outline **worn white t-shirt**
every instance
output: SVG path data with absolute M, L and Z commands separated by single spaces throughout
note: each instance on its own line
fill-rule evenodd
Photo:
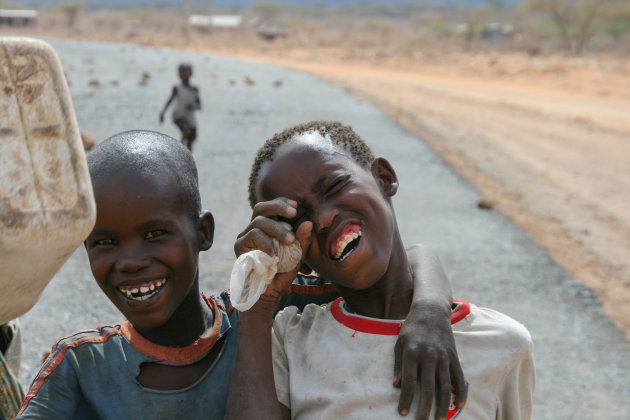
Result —
M 402 417 L 396 412 L 401 390 L 393 387 L 394 345 L 403 322 L 370 318 L 348 313 L 344 308 L 344 303 L 341 297 L 329 305 L 321 306 L 310 304 L 301 313 L 294 307 L 288 307 L 277 315 L 274 322 L 272 341 L 275 384 L 279 401 L 291 409 L 291 418 L 304 419 L 385 419 Z M 515 420 L 531 418 L 532 400 L 535 378 L 532 341 L 527 329 L 521 324 L 505 315 L 487 308 L 479 308 L 464 301 L 457 301 L 451 319 L 460 362 L 469 386 L 466 407 L 460 412 L 452 404 L 447 418 L 470 419 L 504 419 Z M 416 418 L 418 390 L 411 411 L 406 418 Z
M 176 91 L 175 101 L 172 113 L 172 119 L 175 120 L 179 118 L 185 118 L 191 125 L 196 126 L 194 114 L 195 110 L 199 109 L 198 90 L 194 87 L 181 84 L 175 87 Z

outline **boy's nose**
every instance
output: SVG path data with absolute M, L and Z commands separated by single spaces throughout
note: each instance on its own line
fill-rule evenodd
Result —
M 318 233 L 320 233 L 331 226 L 338 213 L 337 208 L 331 205 L 322 205 L 315 211 L 314 224 L 314 230 Z
M 125 259 L 118 260 L 116 264 L 116 268 L 118 271 L 131 273 L 139 271 L 149 266 L 149 260 L 145 258 L 123 258 Z
M 115 266 L 116 270 L 122 272 L 133 273 L 141 270 L 148 267 L 150 264 L 150 259 L 132 250 L 128 250 L 128 251 L 119 257 L 116 262 Z

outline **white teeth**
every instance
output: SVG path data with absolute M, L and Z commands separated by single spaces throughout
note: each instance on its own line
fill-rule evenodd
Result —
M 340 241 L 339 246 L 337 251 L 333 257 L 336 259 L 339 259 L 343 253 L 343 252 L 348 244 L 349 243 L 355 239 L 361 236 L 361 232 L 353 232 L 347 235 Z
M 126 298 L 137 301 L 144 301 L 149 299 L 158 293 L 161 287 L 167 283 L 166 279 L 162 279 L 152 283 L 148 286 L 133 287 L 131 289 L 123 287 L 117 288 Z

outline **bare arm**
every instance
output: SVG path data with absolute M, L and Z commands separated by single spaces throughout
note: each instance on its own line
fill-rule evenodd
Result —
M 199 94 L 199 90 L 196 86 L 195 89 L 194 87 L 196 94 L 195 103 L 195 108 L 196 110 L 200 110 L 201 108 L 201 103 Z
M 271 299 L 267 301 L 260 300 L 250 310 L 240 313 L 239 323 L 238 342 L 235 365 L 232 376 L 227 406 L 226 419 L 231 420 L 260 419 L 281 420 L 290 419 L 290 410 L 278 401 L 274 381 L 271 348 L 271 328 L 273 320 L 273 316 L 277 302 Z
M 274 380 L 272 356 L 271 330 L 274 313 L 280 298 L 285 292 L 297 274 L 298 265 L 292 272 L 278 274 L 254 306 L 247 311 L 240 313 L 237 351 L 227 404 L 226 419 L 234 420 L 261 419 L 279 420 L 290 419 L 290 410 L 278 401 Z M 255 208 L 251 223 L 239 237 L 235 245 L 235 251 L 237 255 L 257 248 L 273 255 L 271 237 L 282 238 L 287 244 L 297 239 L 302 246 L 303 252 L 307 249 L 312 223 L 302 222 L 295 235 L 271 217 L 279 216 L 290 219 L 296 215 L 295 202 L 284 199 L 277 199 L 270 202 L 259 203 Z
M 176 87 L 174 85 L 171 95 L 167 101 L 165 105 L 160 113 L 160 122 L 162 123 L 164 119 L 164 114 L 176 95 L 177 91 Z
M 415 245 L 407 249 L 408 260 L 414 275 L 414 294 L 411 308 L 397 341 L 395 351 L 394 386 L 401 387 L 401 393 L 398 410 L 402 414 L 408 414 L 418 381 L 421 388 L 418 413 L 418 419 L 428 419 L 437 389 L 438 395 L 435 419 L 446 417 L 450 402 L 451 388 L 456 392 L 455 405 L 462 409 L 466 401 L 466 390 L 465 379 L 459 361 L 450 322 L 452 299 L 452 290 L 438 258 L 430 249 L 422 245 Z
M 413 299 L 414 303 L 422 301 L 435 303 L 440 305 L 447 309 L 450 315 L 451 306 L 453 298 L 452 288 L 437 256 L 432 250 L 421 244 L 415 244 L 407 248 L 407 254 L 409 263 L 414 275 L 414 294 Z

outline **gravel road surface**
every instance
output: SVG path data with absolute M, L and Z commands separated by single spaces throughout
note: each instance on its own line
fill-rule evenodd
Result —
M 407 243 L 422 242 L 437 252 L 454 287 L 456 297 L 502 311 L 527 325 L 534 339 L 537 369 L 534 419 L 578 419 L 627 418 L 630 411 L 630 343 L 602 312 L 593 294 L 547 256 L 525 233 L 497 211 L 477 209 L 478 192 L 455 172 L 423 140 L 405 131 L 376 107 L 310 75 L 271 66 L 228 58 L 129 45 L 48 40 L 58 51 L 71 86 L 71 92 L 81 128 L 95 135 L 98 141 L 123 130 L 154 129 L 177 137 L 178 132 L 169 119 L 161 126 L 157 116 L 177 81 L 177 63 L 187 61 L 195 67 L 191 82 L 200 87 L 203 110 L 197 114 L 199 138 L 193 151 L 199 167 L 203 207 L 212 211 L 218 224 L 213 249 L 201 255 L 200 270 L 202 290 L 215 293 L 227 287 L 233 256 L 233 240 L 251 217 L 247 201 L 247 177 L 255 151 L 272 133 L 299 122 L 315 119 L 336 119 L 350 125 L 372 146 L 376 153 L 389 158 L 398 174 L 401 188 L 394 201 L 403 238 Z M 93 282 L 83 249 L 78 249 L 47 287 L 37 305 L 21 318 L 23 330 L 23 359 L 20 379 L 27 385 L 36 372 L 41 353 L 64 334 L 121 320 L 121 316 Z

